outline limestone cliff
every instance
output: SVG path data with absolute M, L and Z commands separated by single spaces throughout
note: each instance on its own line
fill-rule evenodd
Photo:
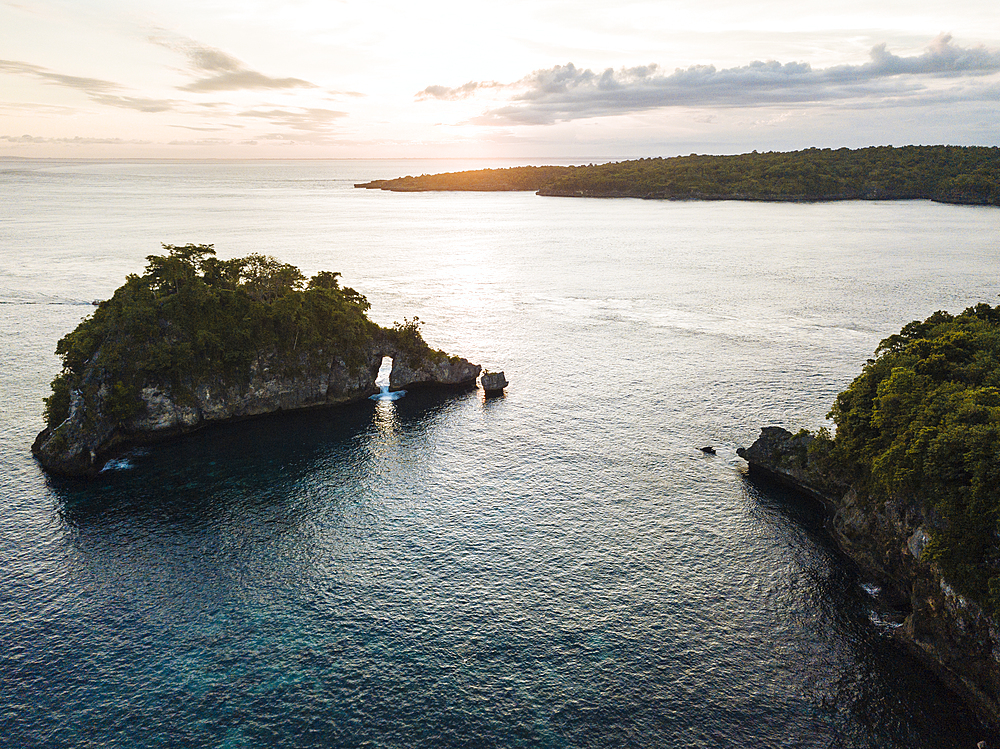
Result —
M 838 473 L 827 443 L 805 432 L 795 435 L 778 427 L 766 427 L 750 449 L 739 448 L 738 454 L 748 462 L 750 474 L 773 479 L 822 500 L 830 512 L 828 527 L 840 547 L 866 574 L 875 578 L 906 613 L 905 620 L 894 631 L 895 637 L 937 670 L 955 689 L 966 696 L 989 721 L 1000 724 L 1000 626 L 977 603 L 957 593 L 936 564 L 924 558 L 923 551 L 940 519 L 925 511 L 915 496 L 893 496 L 883 502 L 874 502 L 862 488 L 849 485 Z
M 384 355 L 394 359 L 389 385 L 395 390 L 425 387 L 473 387 L 481 368 L 460 357 L 449 357 L 428 347 L 400 349 L 389 335 L 377 335 L 365 344 L 361 366 L 355 361 L 349 364 L 345 352 L 327 351 L 302 352 L 290 357 L 274 351 L 261 351 L 250 366 L 249 377 L 229 377 L 221 375 L 190 375 L 177 382 L 154 378 L 144 381 L 140 389 L 141 405 L 132 417 L 122 420 L 110 415 L 109 400 L 114 387 L 101 351 L 85 372 L 81 386 L 72 391 L 68 418 L 56 427 L 44 429 L 31 448 L 45 470 L 58 475 L 91 476 L 97 473 L 109 457 L 127 446 L 152 442 L 199 429 L 209 424 L 285 411 L 335 405 L 362 399 L 380 391 L 375 382 Z

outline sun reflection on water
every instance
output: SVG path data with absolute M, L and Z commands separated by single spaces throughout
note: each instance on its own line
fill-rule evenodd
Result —
M 377 400 L 374 416 L 374 424 L 381 442 L 387 444 L 398 442 L 399 436 L 399 423 L 397 415 L 395 402 L 391 400 Z

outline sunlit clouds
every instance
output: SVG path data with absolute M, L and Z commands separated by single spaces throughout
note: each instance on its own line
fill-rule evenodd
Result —
M 95 103 L 107 106 L 128 108 L 143 112 L 163 112 L 172 108 L 174 102 L 164 99 L 153 99 L 129 94 L 123 86 L 110 81 L 75 76 L 50 70 L 27 62 L 0 60 L 0 73 L 24 76 L 38 80 L 49 85 L 64 87 L 78 91 Z
M 546 124 L 583 118 L 626 114 L 666 107 L 725 107 L 736 108 L 837 101 L 870 106 L 873 101 L 904 103 L 911 100 L 926 104 L 953 100 L 956 87 L 964 100 L 997 101 L 998 85 L 993 78 L 935 90 L 924 79 L 983 77 L 1000 72 L 1000 50 L 989 50 L 984 47 L 966 48 L 953 44 L 950 35 L 941 35 L 921 54 L 901 58 L 888 50 L 883 42 L 872 49 L 868 63 L 817 69 L 805 62 L 754 61 L 739 67 L 718 70 L 714 65 L 700 65 L 668 72 L 657 64 L 597 72 L 567 64 L 539 70 L 512 84 L 469 82 L 454 88 L 431 85 L 417 94 L 418 99 L 434 98 L 449 100 L 465 99 L 480 93 L 510 92 L 508 105 L 485 110 L 475 121 L 481 123 Z
M 727 0 L 604 3 L 545 0 L 473 4 L 442 0 L 416 4 L 396 0 L 374 3 L 262 0 L 154 3 L 149 0 L 94 0 L 78 4 L 41 0 L 28 4 L 0 0 L 0 23 L 7 33 L 0 68 L 0 156 L 253 158 L 258 157 L 481 157 L 591 159 L 715 152 L 939 142 L 995 145 L 1000 114 L 1000 11 L 993 2 L 957 0 L 944 6 L 927 2 L 842 3 L 833 8 L 804 8 L 788 0 L 751 6 Z

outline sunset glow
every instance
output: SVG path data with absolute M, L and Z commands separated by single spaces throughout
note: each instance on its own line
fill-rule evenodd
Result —
M 542 3 L 338 3 L 217 0 L 211 3 L 98 0 L 82 3 L 0 2 L 5 42 L 0 68 L 0 156 L 215 158 L 407 157 L 622 158 L 648 155 L 916 143 L 995 144 L 1000 80 L 1000 14 L 995 3 L 973 0 L 950 3 L 849 3 L 807 10 L 784 0 L 751 6 L 723 0 L 706 2 Z

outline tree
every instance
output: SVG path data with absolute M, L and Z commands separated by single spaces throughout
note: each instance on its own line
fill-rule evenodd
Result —
M 150 280 L 150 287 L 159 295 L 178 292 L 181 286 L 193 280 L 197 275 L 206 256 L 215 256 L 214 245 L 201 245 L 189 244 L 182 246 L 160 244 L 168 252 L 167 256 L 150 255 L 146 258 L 148 262 L 146 273 Z

